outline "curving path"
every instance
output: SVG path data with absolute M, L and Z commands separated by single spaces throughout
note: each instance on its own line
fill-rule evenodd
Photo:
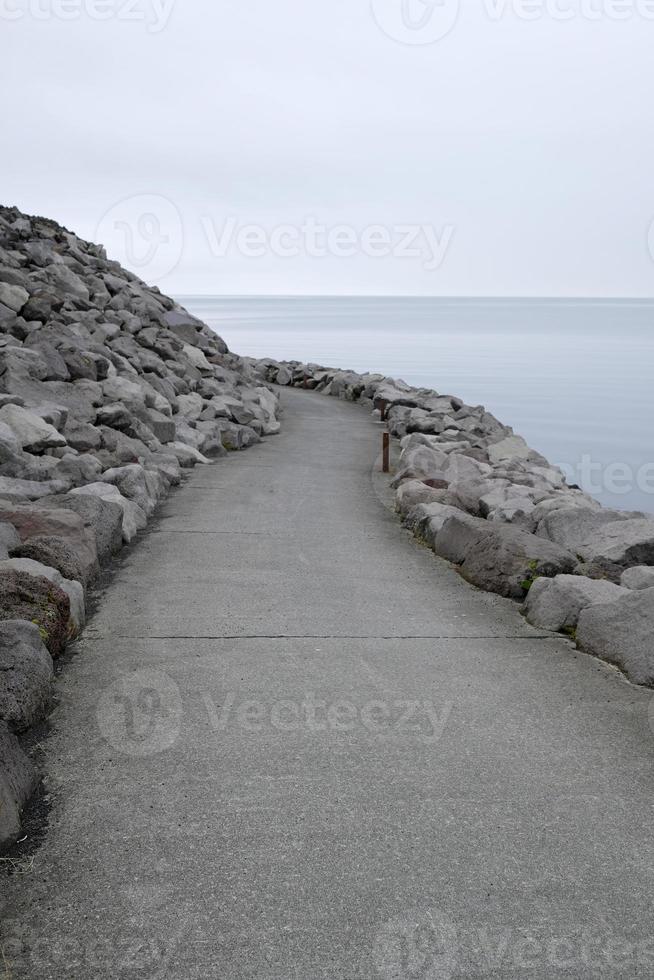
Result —
M 48 829 L 18 874 L 0 879 L 5 976 L 30 980 L 109 978 L 332 980 L 363 978 L 426 980 L 460 977 L 651 977 L 654 973 L 652 930 L 654 739 L 648 720 L 649 694 L 627 684 L 617 672 L 526 626 L 513 604 L 475 591 L 405 533 L 386 505 L 386 482 L 373 471 L 381 430 L 359 407 L 306 392 L 285 390 L 284 433 L 251 450 L 200 470 L 165 505 L 155 527 L 124 560 L 58 684 L 59 703 L 42 749 L 51 794 Z

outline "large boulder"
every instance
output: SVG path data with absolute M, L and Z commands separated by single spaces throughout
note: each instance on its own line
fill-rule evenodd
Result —
M 106 401 L 113 403 L 120 403 L 128 408 L 131 412 L 142 412 L 145 408 L 145 395 L 143 390 L 138 383 L 122 376 L 116 376 L 107 379 L 102 382 L 102 388 L 104 395 Z
M 398 488 L 404 480 L 423 480 L 434 479 L 445 480 L 445 471 L 449 463 L 449 457 L 438 449 L 422 445 L 417 445 L 405 450 L 402 454 L 396 475 L 391 485 Z
M 462 511 L 450 516 L 444 521 L 434 539 L 432 546 L 435 553 L 439 556 L 457 565 L 461 565 L 470 551 L 476 547 L 488 535 L 493 533 L 493 526 L 483 519 L 477 518 Z
M 533 581 L 540 576 L 550 577 L 559 574 L 572 572 L 577 562 L 574 555 L 554 543 L 545 541 L 534 535 L 509 525 L 492 524 L 493 532 L 483 537 L 478 546 L 469 550 L 461 566 L 461 574 L 469 581 L 481 588 L 515 599 L 523 598 Z
M 411 530 L 416 537 L 432 548 L 446 521 L 452 517 L 457 518 L 463 514 L 457 507 L 433 501 L 429 503 L 418 504 L 407 514 L 403 522 L 406 527 Z
M 534 581 L 528 593 L 523 609 L 524 615 L 531 624 L 537 627 L 554 631 L 571 631 L 575 629 L 582 609 L 592 605 L 616 601 L 629 591 L 608 581 L 596 580 L 577 575 L 562 574 L 551 578 L 539 578 Z
M 420 480 L 405 480 L 397 489 L 395 493 L 395 503 L 396 509 L 402 516 L 406 516 L 416 507 L 421 504 L 438 503 L 442 502 L 443 491 Z
M 63 434 L 69 446 L 81 453 L 92 451 L 100 448 L 102 444 L 102 435 L 99 429 L 88 422 L 82 421 L 78 419 L 69 417 L 67 420 L 63 430 Z
M 8 404 L 0 408 L 0 422 L 4 423 L 11 429 L 21 448 L 33 452 L 40 452 L 44 450 L 61 446 L 66 446 L 66 439 L 51 425 L 29 410 L 13 404 Z
M 67 266 L 62 264 L 54 263 L 46 267 L 45 271 L 49 280 L 55 288 L 56 292 L 60 295 L 88 301 L 90 296 L 89 290 L 80 277 Z
M 123 544 L 122 526 L 123 522 L 123 510 L 116 502 L 89 494 L 71 492 L 62 496 L 48 497 L 47 508 L 68 510 L 77 514 L 94 536 L 98 560 L 102 565 L 120 550 Z
M 0 621 L 0 722 L 6 724 L 11 731 L 22 732 L 41 720 L 45 715 L 50 702 L 53 676 L 52 658 L 44 645 L 38 628 L 35 624 L 21 620 Z
M 13 570 L 25 572 L 33 576 L 46 578 L 68 595 L 70 606 L 69 638 L 74 638 L 80 633 L 84 626 L 86 621 L 84 589 L 80 581 L 65 578 L 58 569 L 30 558 L 18 557 L 13 557 L 0 561 L 0 574 L 5 571 Z
M 596 510 L 575 507 L 549 513 L 539 524 L 537 534 L 564 546 L 579 556 L 580 560 L 587 562 L 603 559 L 622 566 L 654 564 L 654 518 L 643 514 L 605 509 Z
M 0 621 L 21 619 L 33 623 L 38 627 L 42 639 L 52 656 L 56 657 L 63 651 L 70 632 L 70 602 L 68 596 L 57 586 L 44 577 L 35 577 L 25 572 L 12 569 L 0 572 Z
M 586 560 L 602 559 L 623 566 L 654 564 L 654 518 L 634 518 L 605 524 L 583 542 L 579 549 L 579 554 Z
M 7 307 L 16 313 L 20 312 L 27 302 L 29 298 L 29 294 L 26 289 L 19 285 L 13 285 L 6 282 L 0 281 L 0 303 Z
M 132 464 L 125 466 L 108 469 L 102 475 L 102 481 L 115 485 L 123 496 L 137 504 L 147 516 L 151 515 L 155 506 L 155 500 L 150 494 L 144 467 L 139 464 Z
M 513 459 L 529 459 L 537 456 L 530 448 L 523 438 L 515 435 L 510 435 L 488 447 L 488 455 L 492 465 L 505 461 Z
M 38 780 L 36 771 L 32 763 L 22 750 L 16 736 L 9 732 L 6 725 L 0 723 L 0 849 L 3 849 L 16 840 L 20 832 L 22 811 L 36 787 Z
M 81 581 L 85 586 L 97 576 L 99 569 L 94 535 L 92 530 L 86 527 L 81 517 L 71 511 L 31 507 L 4 508 L 0 505 L 0 520 L 7 521 L 15 527 L 21 539 L 21 548 L 34 539 L 39 539 L 39 552 L 31 550 L 20 552 L 19 557 L 28 557 L 59 569 L 65 577 Z M 48 545 L 45 539 L 60 539 Z
M 122 515 L 122 533 L 124 542 L 129 543 L 140 530 L 147 526 L 147 517 L 144 511 L 133 501 L 123 496 L 117 487 L 109 483 L 99 482 L 74 489 L 71 494 L 76 495 L 97 497 L 114 504 L 120 508 Z
M 40 500 L 54 494 L 65 493 L 69 488 L 69 484 L 62 480 L 32 480 L 0 476 L 0 498 L 22 498 L 26 501 Z
M 460 566 L 461 573 L 467 580 L 481 588 L 508 597 L 518 599 L 523 598 L 534 580 L 540 576 L 552 576 L 573 571 L 576 564 L 575 557 L 559 546 L 508 525 L 496 524 L 463 514 L 458 514 L 448 518 L 435 538 L 433 547 L 436 553 Z
M 576 637 L 581 649 L 620 667 L 632 682 L 654 686 L 654 587 L 637 591 L 629 591 L 617 601 L 606 604 L 590 606 L 582 611 L 579 618 Z

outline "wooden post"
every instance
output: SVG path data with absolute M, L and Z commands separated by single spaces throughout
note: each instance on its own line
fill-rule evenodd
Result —
M 383 460 L 382 471 L 385 473 L 389 473 L 390 469 L 390 434 L 387 432 L 383 432 Z

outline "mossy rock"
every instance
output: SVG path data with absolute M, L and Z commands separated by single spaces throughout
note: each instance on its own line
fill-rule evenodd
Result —
M 45 645 L 53 657 L 57 657 L 64 649 L 69 632 L 70 612 L 70 602 L 68 596 L 57 586 L 42 576 L 34 576 L 22 571 L 9 570 L 0 573 L 0 620 L 24 620 L 34 623 L 38 628 Z

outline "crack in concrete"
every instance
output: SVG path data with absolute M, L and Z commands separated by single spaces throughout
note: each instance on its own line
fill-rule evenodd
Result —
M 561 640 L 565 637 L 544 635 L 508 634 L 446 634 L 388 635 L 332 634 L 260 634 L 214 635 L 205 634 L 195 635 L 120 635 L 114 638 L 122 640 L 248 640 L 265 639 L 350 640 L 511 640 Z M 85 638 L 91 640 L 102 640 L 108 638 L 101 636 L 92 636 L 87 631 Z

